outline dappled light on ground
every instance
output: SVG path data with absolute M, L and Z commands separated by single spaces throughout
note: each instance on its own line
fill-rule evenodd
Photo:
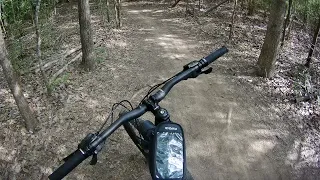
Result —
M 2 146 L 0 146 L 0 159 L 1 161 L 5 161 L 9 162 L 13 160 L 15 156 L 16 152 L 16 150 L 9 150 Z
M 157 7 L 149 6 L 153 2 L 123 2 L 123 27 L 119 29 L 106 29 L 98 10 L 93 8 L 92 24 L 95 34 L 95 47 L 97 70 L 90 72 L 84 72 L 75 64 L 69 67 L 67 80 L 56 88 L 52 97 L 46 97 L 43 92 L 44 87 L 38 84 L 30 86 L 25 82 L 29 101 L 39 116 L 41 129 L 35 134 L 28 134 L 22 126 L 17 108 L 9 91 L 1 86 L 0 93 L 0 122 L 4 125 L 1 129 L 0 137 L 5 143 L 0 145 L 0 163 L 6 166 L 0 166 L 0 171 L 14 172 L 12 177 L 19 179 L 39 179 L 40 175 L 47 176 L 61 163 L 63 158 L 75 149 L 82 138 L 89 132 L 96 132 L 105 121 L 113 103 L 123 99 L 132 100 L 136 106 L 150 87 L 165 80 L 181 70 L 185 64 L 193 60 L 198 60 L 226 43 L 227 20 L 230 14 L 225 11 L 213 18 L 205 17 L 199 21 L 204 25 L 196 25 L 186 21 L 183 13 L 167 8 L 168 4 Z M 320 153 L 314 150 L 308 133 L 316 134 L 320 132 L 300 132 L 293 120 L 298 117 L 283 117 L 281 113 L 286 109 L 273 103 L 261 83 L 271 87 L 276 83 L 274 93 L 289 93 L 293 90 L 283 86 L 284 80 L 276 76 L 274 81 L 260 80 L 254 76 L 254 63 L 258 57 L 262 43 L 262 35 L 266 28 L 266 24 L 260 24 L 261 18 L 257 16 L 250 19 L 259 25 L 244 23 L 236 26 L 235 33 L 243 40 L 228 43 L 230 53 L 212 65 L 213 73 L 182 82 L 171 91 L 161 105 L 169 111 L 172 121 L 180 123 L 184 128 L 186 139 L 188 168 L 196 179 L 300 179 L 316 177 L 320 166 Z M 69 175 L 69 179 L 150 179 L 149 171 L 144 159 L 122 128 L 112 135 L 99 155 L 97 166 L 90 166 L 85 162 Z M 58 7 L 57 27 L 62 33 L 55 37 L 59 43 L 56 54 L 51 55 L 53 59 L 62 59 L 51 71 L 56 69 L 67 60 L 63 58 L 65 52 L 79 45 L 77 14 L 77 6 Z M 5 84 L 4 79 L 0 75 L 0 85 Z M 153 120 L 149 113 L 142 117 Z M 298 113 L 306 113 L 307 106 Z M 74 13 L 66 13 L 70 9 Z
M 11 106 L 15 106 L 15 102 L 14 99 L 11 94 L 10 90 L 6 89 L 0 89 L 0 93 L 1 101 L 3 98 L 4 102 L 1 102 L 1 106 L 3 104 L 10 104 Z
M 145 9 L 141 10 L 131 10 L 127 11 L 127 13 L 132 14 L 137 14 L 145 12 L 151 12 L 153 11 L 148 9 Z
M 262 156 L 269 151 L 273 149 L 276 144 L 274 141 L 268 140 L 259 140 L 255 141 L 251 142 L 249 148 L 247 151 L 248 155 L 254 158 L 252 159 L 258 158 Z

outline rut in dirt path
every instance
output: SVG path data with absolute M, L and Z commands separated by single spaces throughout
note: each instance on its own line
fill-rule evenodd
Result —
M 279 120 L 277 114 L 264 99 L 263 95 L 241 82 L 231 74 L 226 76 L 226 67 L 233 61 L 232 47 L 231 52 L 214 65 L 214 73 L 183 82 L 174 88 L 162 103 L 171 114 L 172 120 L 181 124 L 184 128 L 187 140 L 187 160 L 188 168 L 196 179 L 291 179 L 295 177 L 293 170 L 287 160 L 287 154 L 294 142 L 295 137 L 289 136 L 290 132 L 285 122 Z M 182 17 L 169 17 L 164 7 L 146 7 L 142 8 L 136 5 L 124 4 L 125 18 L 125 24 L 134 30 L 126 36 L 129 47 L 126 53 L 130 54 L 130 58 L 135 59 L 137 64 L 141 65 L 141 71 L 136 75 L 149 85 L 169 77 L 182 69 L 183 65 L 193 60 L 198 59 L 206 55 L 214 49 L 218 48 L 224 44 L 213 44 L 213 42 L 222 42 L 218 39 L 210 39 L 211 43 L 206 39 L 198 36 L 197 32 L 190 31 Z

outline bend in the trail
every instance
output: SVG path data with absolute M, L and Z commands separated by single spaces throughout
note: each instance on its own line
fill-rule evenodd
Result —
M 163 102 L 162 106 L 167 108 L 173 121 L 181 123 L 184 127 L 187 140 L 187 160 L 188 166 L 195 179 L 292 179 L 292 168 L 287 162 L 287 153 L 294 141 L 294 137 L 290 133 L 289 128 L 283 121 L 279 121 L 278 113 L 268 103 L 263 92 L 256 91 L 249 85 L 240 81 L 232 73 L 228 74 L 228 67 L 234 59 L 237 64 L 236 54 L 231 47 L 229 54 L 213 65 L 215 71 L 209 75 L 203 75 L 196 79 L 189 80 L 177 85 Z M 129 60 L 142 67 L 136 74 L 137 78 L 149 85 L 155 82 L 159 82 L 181 70 L 182 66 L 192 60 L 198 59 L 206 55 L 211 51 L 223 45 L 223 40 L 215 39 L 205 39 L 186 26 L 183 18 L 173 18 L 167 16 L 164 9 L 155 8 L 151 6 L 142 8 L 129 3 L 124 5 L 125 17 L 124 23 L 133 30 L 125 36 L 128 46 L 124 52 Z

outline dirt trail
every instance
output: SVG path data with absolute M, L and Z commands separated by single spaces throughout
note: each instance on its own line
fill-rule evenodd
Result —
M 288 132 L 284 122 L 279 122 L 272 108 L 268 106 L 263 95 L 252 89 L 244 83 L 240 84 L 237 78 L 231 75 L 224 75 L 228 64 L 232 63 L 232 55 L 220 59 L 214 67 L 214 73 L 181 83 L 173 90 L 162 104 L 171 114 L 172 120 L 181 123 L 184 127 L 187 140 L 187 160 L 188 166 L 195 179 L 292 179 L 291 168 L 286 162 L 286 152 L 290 143 L 284 142 L 282 138 L 288 139 Z M 224 44 L 211 45 L 216 41 L 205 45 L 205 40 L 198 37 L 196 33 L 185 28 L 181 18 L 166 18 L 164 10 L 150 7 L 146 8 L 125 4 L 123 8 L 125 12 L 125 24 L 136 29 L 127 38 L 128 43 L 133 46 L 127 50 L 132 55 L 133 59 L 138 59 L 143 68 L 142 72 L 137 74 L 145 76 L 145 81 L 156 81 L 155 76 L 161 79 L 169 77 L 180 70 L 184 64 L 192 60 L 201 58 L 212 50 Z
M 120 30 L 104 29 L 98 10 L 93 10 L 93 26 L 95 34 L 96 51 L 101 51 L 96 71 L 84 72 L 75 65 L 70 67 L 68 80 L 56 92 L 55 99 L 58 104 L 47 105 L 41 94 L 37 94 L 31 85 L 26 89 L 37 97 L 30 97 L 39 116 L 41 130 L 35 134 L 27 134 L 23 128 L 12 98 L 6 87 L 4 79 L 0 77 L 1 90 L 0 94 L 1 102 L 8 108 L 1 108 L 0 125 L 0 178 L 21 179 L 38 179 L 47 177 L 78 144 L 87 133 L 96 131 L 104 121 L 112 103 L 133 97 L 133 102 L 139 101 L 150 85 L 161 82 L 181 70 L 183 65 L 193 60 L 197 60 L 212 51 L 224 45 L 225 37 L 222 32 L 227 25 L 214 24 L 221 29 L 214 38 L 197 32 L 197 27 L 186 21 L 183 14 L 178 14 L 167 9 L 168 5 L 159 5 L 133 2 L 123 4 L 123 26 Z M 320 175 L 316 158 L 307 158 L 315 152 L 306 148 L 302 150 L 302 137 L 288 121 L 281 116 L 281 110 L 274 106 L 270 97 L 259 87 L 252 85 L 255 79 L 250 76 L 252 65 L 251 59 L 256 57 L 258 49 L 248 49 L 249 41 L 227 47 L 231 51 L 213 65 L 214 73 L 183 82 L 173 89 L 162 104 L 170 113 L 173 121 L 181 123 L 185 131 L 187 143 L 187 158 L 188 168 L 196 179 L 296 179 L 317 179 Z M 97 166 L 89 166 L 89 159 L 68 175 L 67 179 L 150 179 L 149 171 L 144 159 L 121 127 L 107 142 L 107 146 L 100 152 Z M 79 44 L 76 26 L 76 3 L 62 6 L 59 12 L 68 12 L 72 8 L 74 13 L 61 14 L 60 20 L 66 20 L 56 25 L 63 30 L 67 27 L 72 28 L 72 32 L 65 44 Z M 149 114 L 144 118 L 151 118 Z

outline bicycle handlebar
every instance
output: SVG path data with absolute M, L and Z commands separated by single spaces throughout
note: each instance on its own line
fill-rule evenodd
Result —
M 136 108 L 128 112 L 123 115 L 113 123 L 105 130 L 99 134 L 99 138 L 93 142 L 92 143 L 90 146 L 90 148 L 92 148 L 97 147 L 100 143 L 104 142 L 107 137 L 109 136 L 117 129 L 126 122 L 131 121 L 129 120 L 135 119 L 141 116 L 145 113 L 147 112 L 147 106 L 143 104 L 141 105 L 140 105 Z
M 228 52 L 228 49 L 224 46 L 219 49 L 211 53 L 211 54 L 204 58 L 199 61 L 198 62 L 198 63 L 179 73 L 172 79 L 168 82 L 157 92 L 153 95 L 151 97 L 154 101 L 159 102 L 164 99 L 166 95 L 167 95 L 174 85 L 175 85 L 181 81 L 189 78 L 193 78 L 198 76 L 198 75 L 202 73 L 201 70 L 217 59 L 222 56 Z
M 124 123 L 133 119 L 135 119 L 139 117 L 144 114 L 147 110 L 147 109 L 146 105 L 142 104 L 133 110 L 130 111 L 121 116 L 120 118 L 110 125 L 107 129 L 100 133 L 96 139 L 92 142 L 91 143 L 89 147 L 85 149 L 80 149 L 80 148 L 67 157 L 65 163 L 62 165 L 49 176 L 49 180 L 59 180 L 66 176 L 69 173 L 76 167 L 84 160 L 88 157 L 92 155 L 95 148 L 105 141 L 108 136 L 109 136 Z
M 77 150 L 71 154 L 67 161 L 51 174 L 49 177 L 50 180 L 59 180 L 66 176 L 69 173 L 83 161 L 89 156 L 84 155 L 79 149 Z
M 207 65 L 211 64 L 213 62 L 217 59 L 222 56 L 228 52 L 228 49 L 224 46 L 219 49 L 213 52 L 209 55 L 208 56 L 204 58 L 202 58 L 206 60 L 208 64 Z
M 156 102 L 159 102 L 165 98 L 165 97 L 173 87 L 175 85 L 181 81 L 190 78 L 190 76 L 195 75 L 195 77 L 198 72 L 196 71 L 199 71 L 199 67 L 195 67 L 188 69 L 181 72 L 177 74 L 174 78 L 169 81 L 159 90 L 154 94 L 150 97 Z
M 144 103 L 136 108 L 122 115 L 119 119 L 114 122 L 106 129 L 95 137 L 95 138 L 87 147 L 83 148 L 80 147 L 67 158 L 65 163 L 62 165 L 49 176 L 49 180 L 59 180 L 66 176 L 69 173 L 83 161 L 88 157 L 98 152 L 95 152 L 97 147 L 106 140 L 108 136 L 109 136 L 124 123 L 137 118 L 143 115 L 147 111 L 147 107 Z M 183 80 L 190 78 L 194 78 L 206 71 L 201 70 L 210 64 L 223 55 L 229 51 L 225 46 L 211 53 L 211 54 L 206 57 L 195 63 L 189 63 L 186 69 L 182 71 L 175 76 L 169 81 L 159 90 L 154 94 L 150 96 L 150 100 L 151 99 L 156 102 L 160 102 L 167 95 L 174 85 L 178 83 Z

